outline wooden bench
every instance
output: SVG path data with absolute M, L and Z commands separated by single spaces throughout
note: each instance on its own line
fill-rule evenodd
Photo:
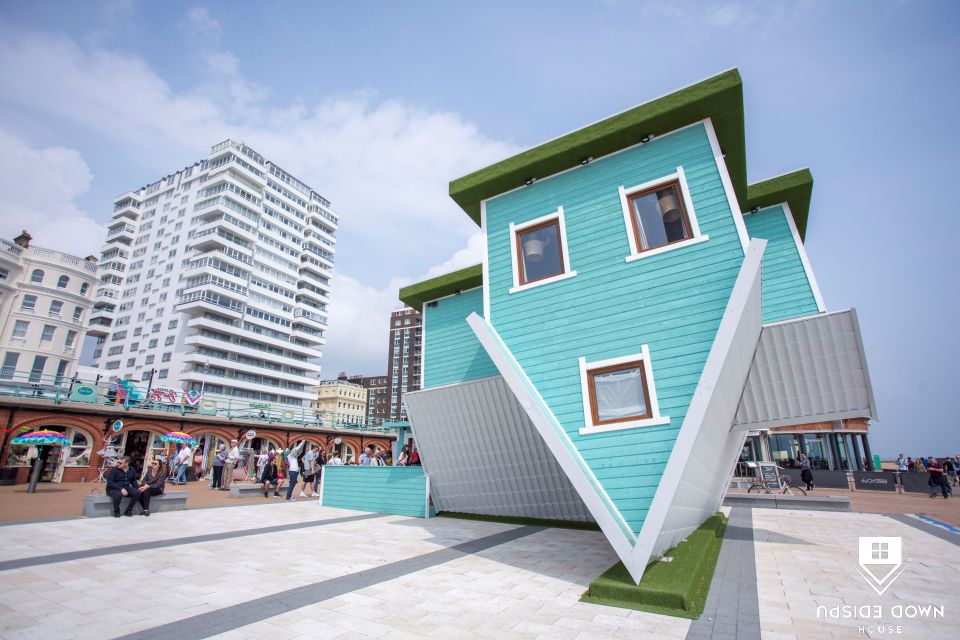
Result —
M 187 509 L 187 491 L 166 491 L 161 495 L 152 497 L 150 503 L 151 513 Z M 111 516 L 113 507 L 112 498 L 107 495 L 91 495 L 83 496 L 83 517 L 98 517 Z M 121 502 L 121 512 L 126 509 L 130 499 L 125 496 Z M 140 505 L 136 503 L 133 509 L 134 514 L 140 515 L 143 511 Z
M 256 496 L 258 495 L 262 496 L 263 489 L 261 484 L 254 483 L 238 482 L 234 481 L 229 488 L 229 497 L 238 499 Z M 285 496 L 285 488 L 286 479 L 281 480 L 277 490 L 281 496 Z

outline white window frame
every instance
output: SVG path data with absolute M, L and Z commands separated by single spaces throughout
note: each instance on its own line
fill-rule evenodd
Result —
M 635 428 L 665 425 L 670 423 L 670 416 L 661 416 L 648 344 L 643 344 L 640 353 L 614 358 L 591 362 L 587 362 L 585 357 L 579 357 L 579 363 L 584 419 L 584 426 L 578 430 L 581 435 L 609 432 Z M 651 417 L 608 424 L 594 424 L 590 401 L 589 377 L 588 372 L 594 369 L 631 363 L 637 361 L 642 361 L 649 399 Z
M 709 240 L 709 236 L 701 233 L 683 168 L 679 165 L 674 173 L 642 184 L 629 187 L 619 186 L 619 193 L 623 217 L 628 238 L 630 253 L 624 260 L 629 263 L 644 258 L 697 244 Z M 691 232 L 691 237 L 685 240 L 665 245 L 644 251 L 640 251 L 633 225 L 633 216 L 627 194 L 650 190 L 675 181 L 678 181 Z
M 559 206 L 557 210 L 541 217 L 520 224 L 510 223 L 510 243 L 512 262 L 513 287 L 508 291 L 511 294 L 559 281 L 576 276 L 577 272 L 572 270 L 570 253 L 568 249 L 563 206 Z M 557 275 L 520 285 L 519 258 L 517 254 L 517 235 L 527 229 L 557 219 L 559 229 L 563 266 L 563 271 Z

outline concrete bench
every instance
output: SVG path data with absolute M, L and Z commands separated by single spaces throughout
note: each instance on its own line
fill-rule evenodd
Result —
M 722 503 L 726 506 L 736 506 L 754 508 L 836 511 L 851 511 L 850 500 L 848 496 L 796 496 L 777 494 L 757 494 L 727 493 Z
M 261 484 L 253 483 L 233 482 L 229 489 L 229 497 L 238 499 L 241 498 L 253 497 L 258 495 L 262 497 L 263 488 Z M 286 480 L 280 482 L 277 490 L 284 496 Z
M 150 503 L 151 513 L 187 509 L 187 491 L 166 491 L 161 495 L 152 497 Z M 83 500 L 83 517 L 98 517 L 111 516 L 113 507 L 111 496 L 106 495 L 84 495 Z M 121 512 L 126 509 L 130 499 L 125 497 L 121 502 Z M 134 514 L 140 515 L 143 511 L 140 505 L 136 503 L 133 509 Z

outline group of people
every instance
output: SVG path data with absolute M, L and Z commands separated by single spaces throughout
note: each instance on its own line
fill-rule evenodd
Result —
M 144 515 L 149 516 L 150 498 L 163 493 L 165 484 L 186 484 L 188 471 L 192 465 L 196 479 L 202 478 L 203 453 L 198 449 L 183 443 L 170 458 L 169 474 L 161 458 L 153 458 L 139 479 L 128 455 L 118 459 L 116 466 L 108 474 L 106 491 L 113 501 L 113 516 L 119 518 L 122 500 L 126 497 L 131 498 L 124 515 L 132 516 L 134 507 L 138 502 L 143 507 Z M 305 451 L 307 442 L 302 441 L 294 447 L 281 450 L 270 448 L 257 454 L 255 458 L 256 482 L 261 485 L 265 499 L 270 497 L 271 488 L 274 497 L 280 497 L 279 491 L 283 478 L 287 479 L 286 501 L 295 501 L 296 486 L 302 482 L 298 497 L 319 497 L 318 489 L 324 465 L 341 466 L 345 464 L 338 449 L 332 452 L 329 461 L 323 450 L 315 444 Z M 229 447 L 220 443 L 213 457 L 210 489 L 228 491 L 233 481 L 235 469 L 245 464 L 248 455 L 254 455 L 248 447 L 242 447 L 238 439 L 231 439 Z M 388 466 L 388 452 L 373 444 L 368 444 L 354 464 L 365 466 Z M 421 465 L 418 449 L 405 444 L 396 461 L 397 466 Z
M 139 503 L 142 507 L 144 516 L 150 516 L 150 502 L 152 497 L 163 494 L 167 475 L 160 461 L 156 459 L 151 460 L 139 481 L 135 470 L 130 466 L 130 456 L 123 456 L 117 460 L 116 466 L 111 469 L 106 477 L 106 493 L 111 497 L 113 506 L 112 513 L 114 517 L 120 517 L 123 497 L 129 498 L 129 503 L 123 514 L 127 516 L 132 516 L 135 505 Z
M 928 484 L 930 488 L 930 498 L 936 498 L 938 488 L 943 498 L 947 499 L 952 493 L 952 487 L 960 485 L 960 454 L 953 457 L 948 456 L 938 459 L 932 456 L 915 458 L 905 457 L 902 452 L 897 459 L 898 470 L 902 473 L 906 472 L 929 473 Z

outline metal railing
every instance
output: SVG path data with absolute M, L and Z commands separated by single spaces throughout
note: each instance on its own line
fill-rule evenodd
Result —
M 187 391 L 164 386 L 161 380 L 135 382 L 131 380 L 117 381 L 101 377 L 91 380 L 2 369 L 0 373 L 0 397 L 13 397 L 48 402 L 53 405 L 75 404 L 98 405 L 124 411 L 148 410 L 169 412 L 183 416 L 191 415 L 223 417 L 230 421 L 260 422 L 268 424 L 293 425 L 327 431 L 348 430 L 383 434 L 397 431 L 397 427 L 384 425 L 382 420 L 347 416 L 320 417 L 308 406 L 283 404 L 264 400 L 203 392 L 200 396 L 191 396 Z

